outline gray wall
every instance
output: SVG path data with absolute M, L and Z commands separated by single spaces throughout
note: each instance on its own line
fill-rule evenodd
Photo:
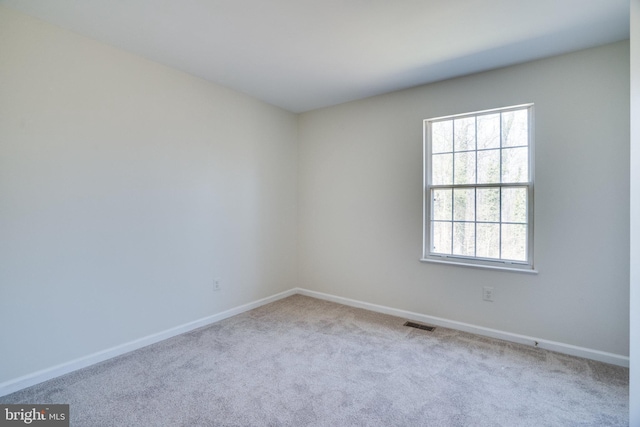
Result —
M 631 159 L 630 163 L 631 169 L 631 252 L 630 256 L 631 262 L 630 322 L 631 328 L 630 340 L 631 344 L 630 355 L 630 426 L 640 426 L 640 119 L 640 0 L 631 0 L 631 118 Z
M 490 328 L 627 356 L 629 351 L 629 45 L 627 41 L 606 46 L 358 101 L 303 114 L 300 118 L 299 173 L 299 258 L 300 286 L 312 290 Z M 420 262 L 422 239 L 422 119 L 525 103 L 535 102 L 535 160 L 536 164 L 535 223 L 535 259 L 538 275 L 433 264 Z M 482 301 L 482 286 L 495 287 L 495 302 Z
M 243 95 L 62 30 L 0 7 L 0 261 L 0 382 L 59 364 L 296 287 L 297 116 Z M 212 292 L 213 277 L 222 278 L 222 291 Z

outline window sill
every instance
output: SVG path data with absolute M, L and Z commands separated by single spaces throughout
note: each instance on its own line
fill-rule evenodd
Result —
M 477 268 L 493 270 L 498 270 L 521 273 L 530 274 L 538 274 L 538 271 L 534 269 L 524 268 L 517 268 L 504 266 L 492 265 L 478 264 L 459 262 L 425 258 L 419 260 L 422 262 L 442 264 L 450 265 L 455 266 Z

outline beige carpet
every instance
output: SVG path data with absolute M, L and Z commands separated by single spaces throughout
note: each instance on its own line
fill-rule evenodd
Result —
M 628 425 L 628 369 L 441 328 L 428 332 L 403 326 L 403 319 L 297 295 L 1 398 L 1 403 L 69 403 L 72 426 L 621 426 Z

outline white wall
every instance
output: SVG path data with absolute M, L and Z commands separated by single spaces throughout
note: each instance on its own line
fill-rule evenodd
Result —
M 0 350 L 0 383 L 298 286 L 373 303 L 623 355 L 629 352 L 629 183 L 637 184 L 640 178 L 630 176 L 627 158 L 629 150 L 629 44 L 621 43 L 364 100 L 296 116 L 243 95 L 62 30 L 0 7 Z M 535 101 L 536 105 L 536 276 L 420 263 L 422 202 L 422 122 L 424 118 Z M 481 287 L 495 286 L 495 303 L 482 302 Z M 636 294 L 631 310 L 637 318 L 638 266 L 631 276 Z M 222 277 L 223 291 L 211 292 L 212 277 Z
M 137 57 L 0 7 L 0 383 L 228 309 L 296 286 L 297 116 L 246 96 Z M 222 291 L 212 292 L 212 278 L 222 278 Z
M 626 356 L 629 351 L 629 100 L 629 42 L 620 43 L 354 102 L 303 114 L 300 118 L 299 177 L 300 286 L 312 290 L 424 314 Z M 535 256 L 537 275 L 432 264 L 420 262 L 422 238 L 422 119 L 518 104 L 535 102 L 536 135 Z M 481 292 L 483 285 L 495 287 L 495 302 L 483 302 Z
M 640 426 L 640 119 L 640 67 L 640 0 L 631 0 L 631 41 L 631 98 L 631 124 L 631 153 L 630 160 L 631 174 L 630 181 L 631 189 L 630 193 L 631 201 L 631 249 L 630 253 L 631 265 L 630 316 L 630 323 L 631 327 L 630 338 L 631 347 L 630 352 L 630 426 Z

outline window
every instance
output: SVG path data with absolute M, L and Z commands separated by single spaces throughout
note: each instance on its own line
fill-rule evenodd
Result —
M 533 270 L 533 104 L 503 108 L 430 119 L 424 121 L 424 245 L 423 260 L 509 269 Z

